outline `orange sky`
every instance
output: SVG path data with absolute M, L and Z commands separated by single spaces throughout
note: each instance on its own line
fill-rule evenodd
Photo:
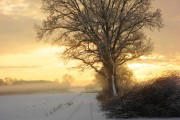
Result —
M 43 14 L 40 8 L 41 6 L 41 0 L 0 0 L 0 64 L 0 78 L 10 77 L 14 78 L 31 80 L 34 79 L 43 79 L 48 80 L 61 79 L 64 74 L 70 74 L 74 76 L 76 80 L 75 83 L 76 85 L 81 84 L 85 85 L 91 82 L 90 80 L 93 79 L 93 71 L 84 72 L 84 73 L 78 71 L 70 70 L 69 71 L 69 67 L 75 63 L 71 62 L 65 65 L 62 59 L 58 58 L 58 53 L 61 53 L 63 49 L 56 46 L 53 46 L 48 43 L 41 42 L 37 42 L 35 29 L 34 31 L 33 26 L 36 23 L 40 23 L 43 17 Z M 162 11 L 165 27 L 159 31 L 157 29 L 153 32 L 148 32 L 148 36 L 152 39 L 155 48 L 151 55 L 146 57 L 142 57 L 138 60 L 131 62 L 128 66 L 133 69 L 135 74 L 137 78 L 142 79 L 148 76 L 153 75 L 157 73 L 163 69 L 179 69 L 180 67 L 180 28 L 180 0 L 156 0 L 154 3 L 155 8 L 160 8 Z

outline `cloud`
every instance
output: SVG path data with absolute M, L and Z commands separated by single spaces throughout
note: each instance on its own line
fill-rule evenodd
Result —
M 0 0 L 0 27 L 0 51 L 0 55 L 11 54 L 27 53 L 39 48 L 40 47 L 44 46 L 48 46 L 48 45 L 41 41 L 42 42 L 37 42 L 36 36 L 36 32 L 34 28 L 34 24 L 36 23 L 40 23 L 42 16 L 40 8 L 41 6 L 41 0 Z
M 180 53 L 175 53 L 177 54 L 165 55 L 166 56 L 158 54 L 154 54 L 147 56 L 143 56 L 136 60 L 136 62 L 148 63 L 152 63 L 157 64 L 161 66 L 166 66 L 171 64 L 172 65 L 180 65 Z
M 43 43 L 45 42 L 37 42 L 36 36 L 36 32 L 33 27 L 35 23 L 36 23 L 39 21 L 27 16 L 19 16 L 19 18 L 15 20 L 13 14 L 12 16 L 8 15 L 0 14 L 0 35 L 0 54 L 10 54 L 25 53 L 30 52 L 35 49 L 39 48 L 41 46 L 47 46 Z
M 179 71 L 180 69 L 180 53 L 177 52 L 176 54 L 166 55 L 165 56 L 160 54 L 154 54 L 147 56 L 143 56 L 136 60 L 132 61 L 127 64 L 129 68 L 133 70 L 136 77 L 140 80 L 147 80 L 147 78 L 150 78 L 155 77 L 160 75 L 165 71 L 171 70 L 175 70 Z
M 142 56 L 138 59 L 145 60 L 159 60 L 164 58 L 164 56 L 156 54 L 152 54 L 147 56 Z
M 41 13 L 40 7 L 41 9 L 41 0 L 3 0 L 1 1 L 0 2 L 0 10 L 1 14 L 9 15 L 24 16 L 29 16 L 35 18 L 39 18 L 41 16 L 40 11 Z
M 22 66 L 0 66 L 0 69 L 19 69 L 17 68 L 21 69 L 32 68 L 37 68 L 44 67 L 39 65 L 40 66 L 30 66 L 24 65 Z
M 179 31 L 180 29 L 180 1 L 178 0 L 172 0 L 174 1 L 166 0 L 156 0 L 153 5 L 156 8 L 160 8 L 162 11 L 162 15 L 165 27 L 163 28 L 159 31 L 148 32 L 147 35 L 151 37 L 155 47 L 153 48 L 155 48 L 153 52 L 154 53 L 160 54 L 164 56 L 168 56 L 175 55 L 177 51 L 180 51 L 180 46 L 179 48 L 180 40 L 179 41 L 180 37 Z

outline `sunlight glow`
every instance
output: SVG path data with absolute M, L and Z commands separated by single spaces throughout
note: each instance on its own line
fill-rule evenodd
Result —
M 32 52 L 23 54 L 12 54 L 1 56 L 0 57 L 1 62 L 0 63 L 0 72 L 1 70 L 0 78 L 10 77 L 13 78 L 28 80 L 52 80 L 59 79 L 61 82 L 63 74 L 68 74 L 72 75 L 75 79 L 76 80 L 73 84 L 79 86 L 77 85 L 83 86 L 88 84 L 92 82 L 93 77 L 93 73 L 89 74 L 92 71 L 85 72 L 83 73 L 79 71 L 72 69 L 71 71 L 71 67 L 76 65 L 77 63 L 78 62 L 71 61 L 66 64 L 65 64 L 64 60 L 60 58 L 60 57 L 62 53 L 65 49 L 64 47 L 48 46 L 50 47 L 44 47 L 37 49 Z
M 49 55 L 54 54 L 60 54 L 66 49 L 63 47 L 48 47 L 44 48 L 41 48 L 33 52 L 36 54 L 43 55 L 51 54 Z
M 131 63 L 133 64 L 129 64 L 128 67 L 131 69 L 141 68 L 148 67 L 152 67 L 153 65 L 154 64 L 149 64 L 141 63 L 143 64 L 139 63 Z
M 134 75 L 139 82 L 142 81 L 146 81 L 148 79 L 158 75 L 162 70 L 163 69 L 162 66 L 156 65 L 156 64 L 140 63 L 130 63 L 132 64 L 128 64 L 128 67 L 133 71 Z
M 160 76 L 163 72 L 168 71 L 175 70 L 179 71 L 180 69 L 180 65 L 176 64 L 168 63 L 159 63 L 153 62 L 155 63 L 132 63 L 128 64 L 128 67 L 133 71 L 134 75 L 138 81 L 138 82 L 145 81 L 146 81 L 155 77 Z
M 154 60 L 163 59 L 164 57 L 164 56 L 156 54 L 151 54 L 153 55 L 145 56 L 141 56 L 140 59 L 143 60 Z

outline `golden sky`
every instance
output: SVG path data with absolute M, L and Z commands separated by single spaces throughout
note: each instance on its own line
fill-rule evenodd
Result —
M 58 57 L 58 53 L 61 53 L 63 49 L 56 46 L 53 46 L 48 43 L 41 42 L 37 42 L 36 33 L 33 27 L 35 23 L 40 23 L 44 15 L 43 14 L 40 8 L 41 6 L 41 0 L 0 0 L 0 78 L 10 77 L 14 78 L 30 80 L 35 80 L 39 79 L 44 80 L 48 80 L 61 79 L 64 74 L 70 74 L 74 76 L 76 80 L 75 83 L 76 85 L 80 84 L 84 85 L 90 83 L 90 80 L 93 79 L 93 71 L 84 72 L 84 73 L 77 71 L 69 70 L 69 68 L 73 63 L 64 64 L 63 60 Z M 131 62 L 128 66 L 133 69 L 135 74 L 137 78 L 142 79 L 148 76 L 153 75 L 164 69 L 180 69 L 180 4 L 180 0 L 157 0 L 153 3 L 155 8 L 160 8 L 162 11 L 165 27 L 159 31 L 147 32 L 147 35 L 151 38 L 154 43 L 154 50 L 151 55 L 142 57 L 138 60 Z

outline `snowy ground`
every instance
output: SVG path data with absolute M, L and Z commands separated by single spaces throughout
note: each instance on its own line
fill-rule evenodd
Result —
M 71 93 L 67 94 L 42 94 L 22 95 L 2 96 L 0 96 L 0 120 L 105 120 L 105 116 L 103 114 L 100 110 L 97 102 L 95 98 L 97 94 L 80 94 Z

